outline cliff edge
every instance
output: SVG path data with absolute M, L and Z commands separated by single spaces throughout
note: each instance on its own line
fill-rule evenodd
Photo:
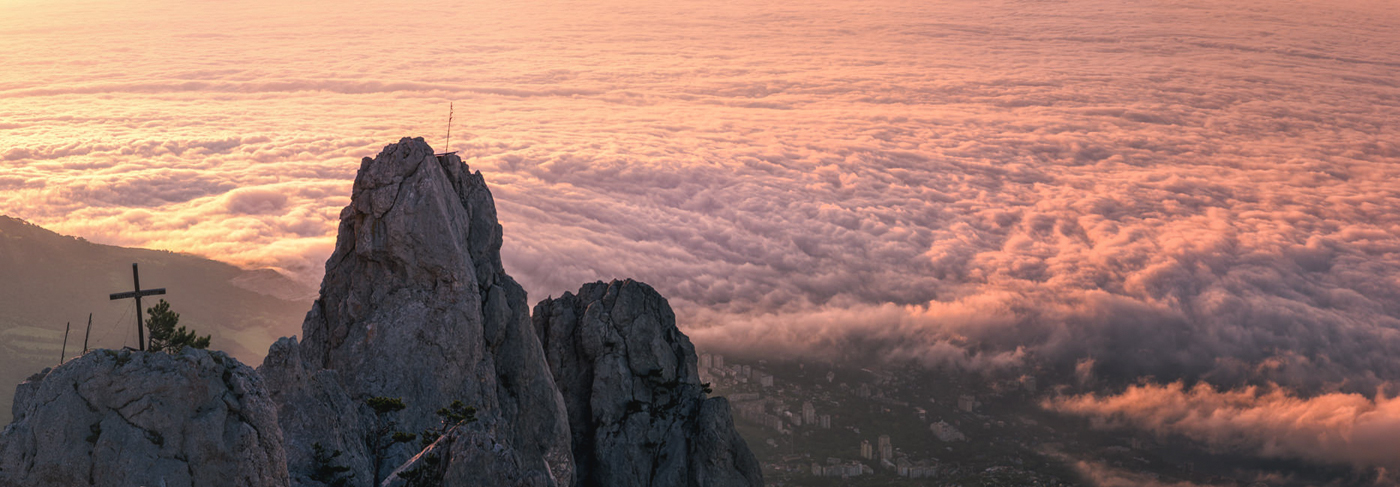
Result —
M 278 409 L 294 481 L 311 485 L 316 466 L 314 445 L 343 453 L 339 460 L 352 470 L 351 485 L 374 485 L 422 449 L 418 442 L 385 440 L 384 426 L 392 421 L 394 432 L 417 434 L 440 425 L 434 412 L 456 400 L 478 409 L 478 424 L 518 458 L 525 475 L 544 485 L 568 485 L 572 474 L 569 434 L 562 403 L 529 322 L 525 292 L 502 268 L 499 252 L 502 240 L 493 199 L 480 173 L 472 173 L 456 155 L 437 156 L 421 138 L 405 139 L 385 147 L 375 158 L 364 158 L 355 179 L 351 203 L 342 211 L 336 247 L 327 264 L 321 291 L 303 325 L 304 340 L 284 339 L 273 345 L 260 371 L 267 379 Z M 401 411 L 379 413 L 366 404 L 373 397 L 398 398 L 407 406 Z
M 762 486 L 761 467 L 733 426 L 727 399 L 706 397 L 698 378 L 696 353 L 688 338 L 675 326 L 675 316 L 665 298 L 648 285 L 630 279 L 625 281 L 597 282 L 585 285 L 577 292 L 537 303 L 533 319 L 536 332 L 543 342 L 551 370 L 563 396 L 568 411 L 576 469 L 576 485 L 641 486 Z
M 275 406 L 255 371 L 221 352 L 187 349 L 177 355 L 154 352 L 96 350 L 32 377 L 17 387 L 13 422 L 0 433 L 0 485 L 39 487 L 161 485 L 171 487 L 202 486 L 265 487 L 290 485 Z

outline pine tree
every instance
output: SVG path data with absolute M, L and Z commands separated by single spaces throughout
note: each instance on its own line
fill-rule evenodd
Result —
M 346 487 L 354 476 L 350 467 L 334 464 L 335 459 L 343 454 L 339 449 L 329 453 L 320 443 L 313 443 L 313 470 L 310 476 L 311 480 L 324 484 L 330 487 Z
M 422 447 L 426 448 L 453 428 L 477 421 L 475 407 L 465 405 L 461 400 L 457 400 L 435 412 L 442 419 L 438 428 L 425 430 L 419 436 L 422 441 Z M 437 480 L 441 478 L 443 465 L 439 456 L 435 453 L 428 453 L 417 467 L 398 473 L 397 476 L 405 480 L 405 487 L 429 487 L 437 485 Z
M 453 428 L 459 425 L 472 423 L 476 421 L 476 407 L 468 406 L 459 400 L 454 400 L 450 405 L 439 409 L 436 413 L 441 419 L 438 429 L 429 429 L 424 431 L 419 435 L 422 447 L 426 448 L 436 441 Z
M 211 337 L 207 335 L 200 337 L 192 330 L 188 330 L 183 326 L 176 327 L 179 320 L 179 314 L 171 311 L 169 303 L 162 299 L 158 304 L 147 309 L 149 317 L 146 322 L 150 333 L 150 343 L 149 350 L 153 352 L 163 351 L 172 354 L 178 354 L 186 346 L 198 349 L 204 349 L 209 346 Z
M 401 398 L 380 396 L 367 398 L 366 403 L 375 413 L 378 426 L 367 439 L 373 459 L 375 479 L 380 480 L 380 467 L 387 455 L 389 448 L 398 443 L 408 443 L 418 438 L 416 434 L 396 430 L 398 423 L 395 418 L 396 414 L 405 409 L 406 405 Z

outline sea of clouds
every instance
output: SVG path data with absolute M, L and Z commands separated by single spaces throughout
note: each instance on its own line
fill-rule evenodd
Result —
M 504 264 L 535 298 L 561 294 L 591 280 L 633 277 L 656 286 L 678 310 L 682 327 L 704 348 L 822 357 L 882 358 L 989 373 L 1034 373 L 1075 388 L 1045 407 L 1274 456 L 1400 467 L 1400 450 L 1348 432 L 1379 427 L 1400 434 L 1395 382 L 1400 380 L 1400 51 L 1400 13 L 1390 1 L 1179 0 L 756 2 L 230 2 L 12 0 L 0 22 L 0 212 L 96 242 L 191 252 L 253 268 L 273 268 L 316 284 L 360 159 L 403 136 L 420 136 L 444 150 L 448 102 L 456 104 L 451 147 L 491 183 L 505 230 Z

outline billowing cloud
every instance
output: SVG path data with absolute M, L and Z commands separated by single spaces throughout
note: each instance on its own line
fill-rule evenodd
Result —
M 1063 454 L 1052 454 L 1072 467 L 1085 480 L 1091 485 L 1098 487 L 1203 487 L 1212 486 L 1217 484 L 1201 484 L 1185 481 L 1163 481 L 1150 474 L 1137 473 L 1127 469 L 1115 467 L 1092 461 L 1075 459 Z
M 1177 382 L 1163 385 L 1136 385 L 1117 395 L 1092 394 L 1047 400 L 1047 407 L 1064 412 L 1092 417 L 1103 427 L 1134 427 L 1168 435 L 1181 435 L 1217 447 L 1253 451 L 1264 457 L 1303 459 L 1332 463 L 1385 467 L 1391 470 L 1400 467 L 1400 449 L 1393 440 L 1400 432 L 1400 398 L 1377 394 L 1372 398 L 1350 393 L 1330 393 L 1304 398 L 1278 388 L 1249 387 L 1238 390 L 1223 391 L 1204 383 L 1189 388 Z
M 318 280 L 359 159 L 406 135 L 421 135 L 445 151 L 446 106 L 457 106 L 451 146 L 492 184 L 505 230 L 504 264 L 536 299 L 597 279 L 634 277 L 655 285 L 678 308 L 680 322 L 702 347 L 743 348 L 758 343 L 793 354 L 893 358 L 987 372 L 1042 373 L 1076 387 L 1123 386 L 1143 377 L 1209 383 L 1231 390 L 1272 382 L 1305 397 L 1338 392 L 1376 400 L 1376 389 L 1400 376 L 1400 123 L 1400 38 L 1392 34 L 1400 14 L 1387 2 L 1308 3 L 1267 1 L 877 2 L 656 3 L 527 1 L 508 3 L 245 2 L 194 6 L 147 0 L 99 5 L 53 0 L 0 17 L 7 64 L 0 76 L 0 212 L 98 242 L 188 251 L 246 266 L 277 268 L 312 284 Z

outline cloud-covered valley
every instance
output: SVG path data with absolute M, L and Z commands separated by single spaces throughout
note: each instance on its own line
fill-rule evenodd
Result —
M 194 5 L 147 0 L 117 4 L 19 0 L 0 20 L 0 212 L 98 242 L 191 252 L 253 268 L 276 268 L 313 284 L 319 278 L 359 160 L 402 136 L 423 136 L 442 151 L 449 100 L 456 106 L 451 146 L 491 183 L 505 230 L 504 265 L 538 299 L 593 280 L 632 277 L 654 284 L 677 307 L 682 325 L 700 346 L 737 350 L 759 347 L 799 356 L 882 357 L 991 373 L 1038 373 L 1097 395 L 1066 397 L 1072 413 L 1141 418 L 1122 425 L 1163 425 L 1144 409 L 1104 406 L 1166 390 L 1202 406 L 1252 385 L 1276 384 L 1296 397 L 1392 401 L 1375 395 L 1400 381 L 1400 85 L 1400 15 L 1390 2 L 1158 1 L 836 2 L 437 2 L 409 5 L 260 2 Z M 1279 396 L 1227 396 L 1243 410 L 1279 406 Z M 1170 389 L 1173 381 L 1210 383 L 1221 392 Z M 1272 435 L 1273 423 L 1238 430 Z M 1388 401 L 1374 412 L 1399 421 Z

